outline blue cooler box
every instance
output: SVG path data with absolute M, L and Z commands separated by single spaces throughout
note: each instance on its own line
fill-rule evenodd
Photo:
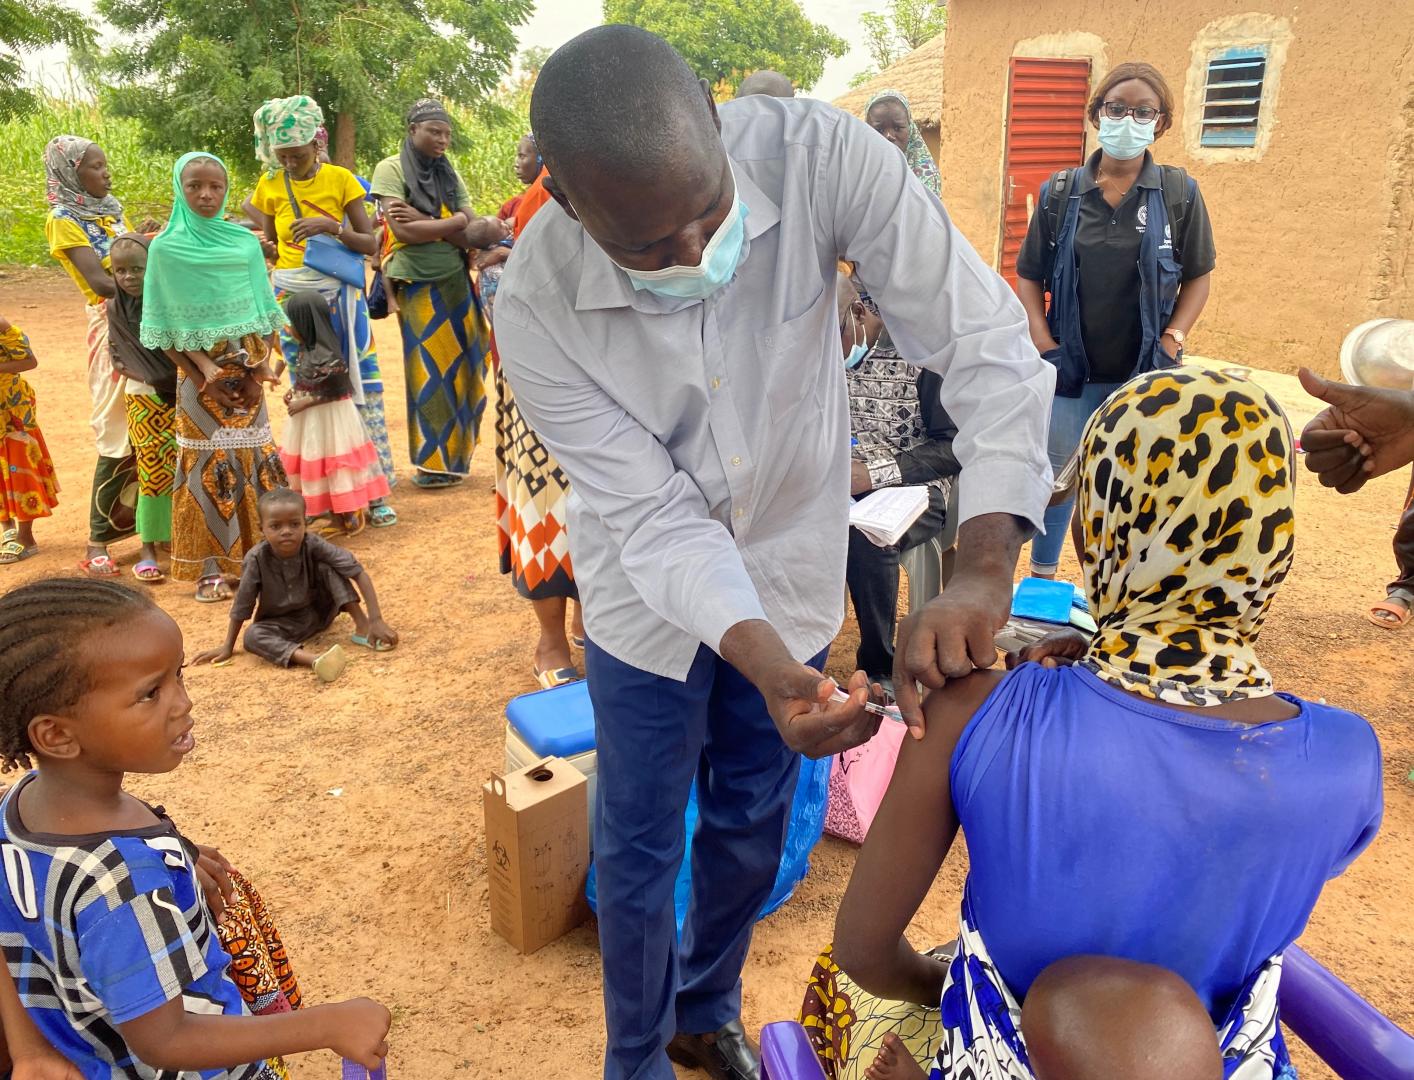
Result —
M 506 708 L 507 724 L 505 746 L 506 772 L 519 770 L 550 756 L 562 758 L 577 768 L 587 778 L 588 816 L 592 848 L 595 796 L 597 785 L 597 757 L 595 745 L 594 718 L 586 682 L 581 680 L 547 690 L 533 692 L 511 699 Z

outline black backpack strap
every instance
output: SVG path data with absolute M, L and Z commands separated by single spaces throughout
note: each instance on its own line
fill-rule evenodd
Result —
M 1053 277 L 1054 262 L 1063 213 L 1070 189 L 1078 172 L 1078 169 L 1062 169 L 1053 174 L 1043 186 L 1040 212 L 1044 214 L 1048 231 L 1047 240 L 1047 270 L 1044 280 L 1048 286 Z
M 1161 165 L 1163 197 L 1171 231 L 1175 260 L 1182 264 L 1181 248 L 1188 207 L 1196 198 L 1197 183 L 1181 166 Z
M 1050 247 L 1054 248 L 1058 239 L 1061 218 L 1075 169 L 1062 169 L 1053 174 L 1048 180 L 1042 190 L 1041 210 L 1045 213 L 1049 232 L 1048 239 Z

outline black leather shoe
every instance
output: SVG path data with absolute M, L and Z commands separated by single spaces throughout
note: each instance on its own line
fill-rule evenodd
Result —
M 703 1035 L 676 1034 L 666 1048 L 669 1058 L 675 1063 L 704 1071 L 714 1080 L 760 1080 L 761 1072 L 759 1045 L 747 1035 L 739 1018 L 734 1020 L 715 1033 Z

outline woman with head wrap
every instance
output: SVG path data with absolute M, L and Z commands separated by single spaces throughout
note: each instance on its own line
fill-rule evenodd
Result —
M 941 1036 L 932 1075 L 1014 1080 L 1050 1076 L 1140 1076 L 1155 1051 L 1171 1076 L 1276 1078 L 1292 1075 L 1276 1012 L 1283 951 L 1301 934 L 1326 881 L 1342 872 L 1374 837 L 1382 813 L 1381 750 L 1368 721 L 1346 711 L 1277 693 L 1256 651 L 1271 601 L 1292 564 L 1295 455 L 1291 431 L 1278 405 L 1256 385 L 1202 370 L 1180 368 L 1143 376 L 1121 387 L 1091 418 L 1082 438 L 1078 514 L 1085 588 L 1098 629 L 1069 668 L 1026 662 L 1011 672 L 980 671 L 929 696 L 923 740 L 905 740 L 892 781 L 857 863 L 836 924 L 835 963 L 872 994 L 941 1008 Z M 971 859 L 955 956 L 942 962 L 909 949 L 903 934 L 961 826 Z M 874 1076 L 917 1078 L 923 1072 L 888 1036 Z
M 468 473 L 485 403 L 485 383 L 489 354 L 489 328 L 467 271 L 466 252 L 469 247 L 490 247 L 509 234 L 499 218 L 475 218 L 464 183 L 446 156 L 452 138 L 450 117 L 438 102 L 424 98 L 413 105 L 407 116 L 407 134 L 399 153 L 382 160 L 373 171 L 372 193 L 381 204 L 388 228 L 381 270 L 397 310 L 403 341 L 411 458 L 417 472 L 413 482 L 424 489 L 460 483 Z
M 382 382 L 364 290 L 304 264 L 306 245 L 314 236 L 330 236 L 359 255 L 373 256 L 377 245 L 365 203 L 366 188 L 350 170 L 321 159 L 321 132 L 327 145 L 321 108 L 307 95 L 268 100 L 254 114 L 255 149 L 265 171 L 248 202 L 258 212 L 267 243 L 277 250 L 272 280 L 277 298 L 283 303 L 293 291 L 314 290 L 325 298 L 349 368 L 352 399 L 380 456 L 380 465 L 390 486 L 396 481 L 383 408 Z M 381 497 L 368 510 L 368 523 L 379 528 L 397 523 L 396 513 Z M 292 369 L 299 348 L 287 329 L 280 334 L 284 359 Z
M 136 471 L 127 432 L 124 378 L 114 370 L 109 352 L 106 304 L 116 291 L 108 269 L 112 238 L 128 229 L 120 201 L 111 193 L 112 179 L 104 149 L 86 138 L 61 134 L 50 141 L 44 151 L 46 197 L 50 207 L 44 228 L 49 251 L 74 281 L 87 303 L 88 380 L 92 403 L 90 420 L 99 453 L 90 500 L 90 537 L 81 568 L 91 576 L 114 576 L 119 570 L 107 551 L 108 545 L 134 534 L 136 506 Z
M 910 169 L 933 195 L 940 195 L 941 184 L 939 171 L 912 117 L 908 99 L 901 91 L 886 89 L 874 95 L 869 101 L 865 116 L 866 122 L 904 154 Z
M 272 292 L 259 242 L 247 229 L 222 218 L 229 192 L 228 170 L 214 155 L 194 151 L 179 158 L 173 168 L 174 206 L 168 226 L 150 243 L 139 338 L 144 347 L 163 350 L 179 365 L 175 427 L 179 452 L 172 511 L 172 577 L 197 582 L 196 599 L 213 603 L 231 598 L 226 578 L 239 575 L 244 554 L 261 538 L 256 500 L 266 491 L 287 483 L 270 428 L 262 383 L 277 381 L 265 361 L 278 347 L 277 333 L 288 321 Z

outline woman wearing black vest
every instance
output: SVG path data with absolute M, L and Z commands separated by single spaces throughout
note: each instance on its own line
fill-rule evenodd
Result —
M 1083 166 L 1056 174 L 1044 188 L 1017 261 L 1018 293 L 1028 315 L 1033 343 L 1059 370 L 1048 445 L 1052 463 L 1058 472 L 1073 454 L 1089 418 L 1117 386 L 1139 374 L 1180 362 L 1185 337 L 1207 301 L 1216 254 L 1208 215 L 1195 181 L 1180 168 L 1156 165 L 1148 147 L 1173 126 L 1173 97 L 1162 75 L 1148 63 L 1125 63 L 1104 77 L 1087 109 L 1101 145 Z M 1068 500 L 1047 510 L 1044 532 L 1032 544 L 1031 574 L 1054 578 L 1074 502 Z

